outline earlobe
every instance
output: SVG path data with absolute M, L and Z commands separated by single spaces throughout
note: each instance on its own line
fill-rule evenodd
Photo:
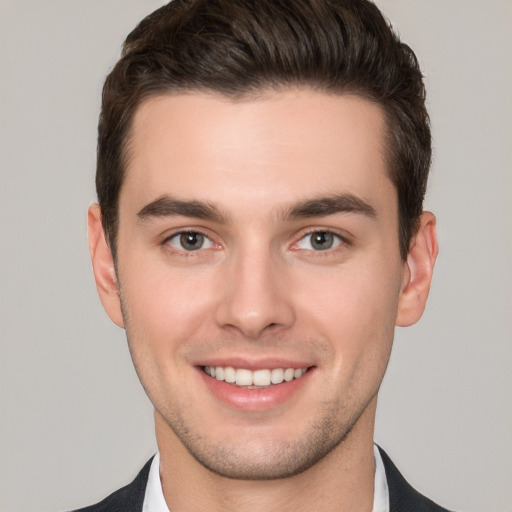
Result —
M 403 327 L 412 325 L 420 319 L 423 313 L 429 293 L 433 272 L 434 265 L 438 254 L 438 247 L 436 231 L 436 218 L 431 212 L 423 212 L 420 218 L 419 228 L 411 243 L 404 271 L 404 276 L 398 306 L 396 325 Z
M 111 250 L 105 238 L 101 217 L 100 208 L 98 204 L 94 204 L 89 207 L 88 214 L 88 229 L 89 247 L 97 289 L 102 303 L 105 310 L 113 322 L 119 326 L 124 327 L 119 291 L 114 262 Z

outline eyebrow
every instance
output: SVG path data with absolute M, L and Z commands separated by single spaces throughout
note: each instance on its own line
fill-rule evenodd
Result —
M 206 202 L 191 200 L 193 201 L 180 200 L 167 196 L 163 196 L 148 204 L 141 209 L 136 215 L 142 220 L 147 220 L 153 218 L 177 216 L 193 217 L 204 220 L 208 220 L 220 223 L 226 222 L 223 214 L 214 206 Z
M 284 218 L 299 219 L 332 215 L 339 213 L 353 213 L 365 216 L 374 219 L 378 216 L 375 208 L 366 201 L 352 194 L 340 194 L 338 195 L 332 195 L 318 198 L 299 203 L 291 207 L 285 214 Z
M 372 219 L 377 217 L 376 210 L 366 201 L 352 194 L 338 194 L 317 198 L 297 203 L 277 216 L 285 220 L 293 220 L 332 215 L 340 213 L 353 213 L 363 215 Z M 142 208 L 136 215 L 142 220 L 147 220 L 154 218 L 178 216 L 191 217 L 221 223 L 227 223 L 227 217 L 221 213 L 219 209 L 210 203 L 194 200 L 181 200 L 165 195 L 151 202 Z

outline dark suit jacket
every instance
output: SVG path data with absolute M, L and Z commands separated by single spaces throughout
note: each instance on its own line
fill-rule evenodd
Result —
M 444 508 L 440 507 L 411 487 L 401 474 L 385 452 L 379 447 L 385 468 L 389 490 L 390 506 L 390 512 L 449 512 Z M 81 509 L 74 512 L 141 512 L 143 504 L 145 491 L 152 458 L 145 465 L 133 482 L 110 495 L 98 504 Z

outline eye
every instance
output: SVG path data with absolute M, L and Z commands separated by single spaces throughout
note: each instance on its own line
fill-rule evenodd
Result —
M 188 251 L 197 251 L 201 249 L 208 249 L 214 246 L 213 242 L 205 235 L 199 232 L 189 231 L 191 232 L 181 232 L 174 235 L 166 240 L 167 244 L 176 249 Z
M 297 247 L 301 249 L 320 251 L 325 251 L 337 247 L 343 243 L 343 240 L 337 235 L 328 231 L 317 231 L 309 233 L 299 240 Z

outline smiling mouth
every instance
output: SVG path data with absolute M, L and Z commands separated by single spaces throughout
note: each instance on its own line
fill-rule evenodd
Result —
M 207 375 L 219 381 L 223 381 L 232 385 L 249 389 L 258 389 L 280 384 L 301 378 L 307 372 L 309 368 L 281 368 L 252 370 L 241 368 L 214 366 L 205 366 L 201 368 Z

